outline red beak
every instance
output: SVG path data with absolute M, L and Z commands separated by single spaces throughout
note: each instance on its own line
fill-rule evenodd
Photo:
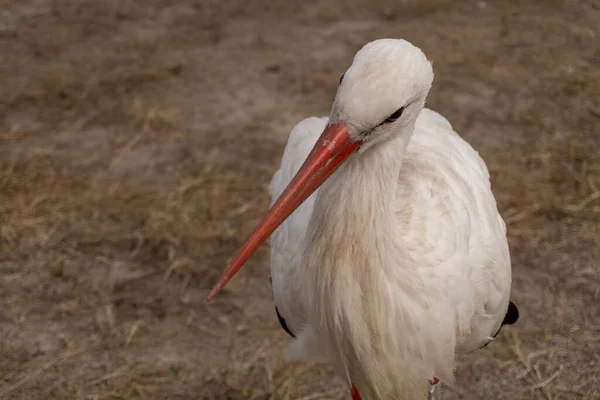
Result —
M 360 147 L 361 142 L 352 140 L 348 133 L 347 125 L 343 121 L 327 126 L 317 141 L 311 152 L 297 173 L 246 242 L 234 257 L 230 264 L 213 287 L 207 298 L 207 302 L 212 300 L 216 295 L 232 278 L 257 249 L 311 194 L 315 192 L 328 177 L 355 151 Z

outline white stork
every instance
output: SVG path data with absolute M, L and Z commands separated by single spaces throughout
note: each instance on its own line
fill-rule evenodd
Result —
M 207 300 L 212 299 L 271 234 L 271 277 L 275 304 L 282 326 L 295 338 L 286 350 L 289 357 L 310 362 L 329 362 L 352 386 L 354 399 L 378 400 L 426 398 L 430 379 L 453 382 L 455 353 L 479 349 L 491 342 L 503 324 L 517 321 L 518 309 L 510 302 L 511 268 L 505 228 L 490 187 L 488 170 L 476 151 L 455 132 L 448 121 L 439 114 L 423 107 L 433 79 L 432 66 L 422 51 L 405 40 L 382 39 L 364 45 L 342 77 L 329 117 L 304 119 L 291 131 L 280 167 L 270 183 L 273 206 L 213 288 Z

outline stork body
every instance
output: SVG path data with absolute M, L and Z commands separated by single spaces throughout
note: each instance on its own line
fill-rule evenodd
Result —
M 349 160 L 275 231 L 271 239 L 271 274 L 274 299 L 279 315 L 295 338 L 286 351 L 289 357 L 307 362 L 332 362 L 328 356 L 338 345 L 353 348 L 333 363 L 347 368 L 351 379 L 358 387 L 373 371 L 389 371 L 388 379 L 395 382 L 421 382 L 416 389 L 421 393 L 426 393 L 427 378 L 437 376 L 447 382 L 451 381 L 455 348 L 459 351 L 468 351 L 484 347 L 498 330 L 508 310 L 511 281 L 510 261 L 504 225 L 491 192 L 487 168 L 476 152 L 455 133 L 444 117 L 424 108 L 417 119 L 414 132 L 406 149 L 386 147 L 373 150 L 369 160 Z M 281 164 L 270 185 L 271 199 L 276 200 L 297 172 L 328 122 L 328 117 L 305 119 L 292 130 Z M 370 343 L 356 349 L 342 339 L 347 335 L 369 338 L 376 332 L 389 333 L 390 347 L 403 346 L 414 340 L 414 354 L 395 358 L 383 351 L 378 360 Z M 419 363 L 423 363 L 421 380 L 407 379 L 406 365 L 412 370 Z M 368 163 L 373 176 L 366 176 L 362 167 L 351 165 L 352 161 Z M 368 391 L 360 389 L 366 399 L 388 398 L 375 396 L 377 386 Z M 339 318 L 337 326 L 322 319 Z M 385 299 L 378 304 L 372 300 L 381 297 Z M 323 279 L 324 269 L 332 275 Z
M 431 66 L 421 51 L 404 40 L 383 40 L 368 43 L 357 55 L 342 80 L 330 116 L 303 120 L 291 131 L 281 164 L 271 183 L 272 209 L 215 288 L 219 290 L 266 237 L 274 231 L 271 242 L 271 275 L 274 300 L 281 323 L 294 338 L 286 352 L 290 358 L 331 364 L 357 388 L 364 400 L 413 399 L 425 398 L 429 380 L 435 376 L 452 383 L 455 353 L 483 348 L 494 338 L 503 323 L 513 323 L 519 314 L 510 302 L 511 270 L 505 227 L 491 191 L 487 168 L 477 153 L 452 128 L 448 120 L 423 106 L 433 78 Z

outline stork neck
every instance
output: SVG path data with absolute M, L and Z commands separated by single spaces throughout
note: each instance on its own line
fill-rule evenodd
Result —
M 409 137 L 399 135 L 383 143 L 375 145 L 361 153 L 355 154 L 330 177 L 318 191 L 309 232 L 314 236 L 309 239 L 309 255 L 319 257 L 319 262 L 363 264 L 361 260 L 371 264 L 376 260 L 382 261 L 395 246 L 392 242 L 396 236 L 397 225 L 395 215 L 396 191 L 399 173 Z
M 400 169 L 409 138 L 399 137 L 352 155 L 323 185 L 318 191 L 306 238 L 306 247 L 303 259 L 303 276 L 307 281 L 304 295 L 309 322 L 323 347 L 340 373 L 348 373 L 347 364 L 362 365 L 360 361 L 373 357 L 370 341 L 363 340 L 383 331 L 383 321 L 378 318 L 382 315 L 390 315 L 393 311 L 385 302 L 387 298 L 380 295 L 387 289 L 390 276 L 406 275 L 395 281 L 406 282 L 408 291 L 412 282 L 410 271 L 397 267 L 397 261 L 401 259 L 401 250 L 397 242 L 396 191 Z M 337 350 L 342 336 L 345 350 Z

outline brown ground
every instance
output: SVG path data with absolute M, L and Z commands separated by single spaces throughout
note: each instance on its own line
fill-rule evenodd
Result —
M 203 303 L 207 290 L 269 204 L 266 188 L 292 126 L 307 115 L 327 115 L 340 76 L 356 51 L 367 41 L 381 37 L 403 37 L 422 47 L 434 63 L 436 78 L 428 106 L 443 113 L 488 162 L 501 212 L 508 222 L 514 269 L 514 301 L 520 306 L 522 319 L 483 351 L 459 359 L 456 387 L 449 391 L 446 399 L 600 399 L 600 45 L 600 6 L 597 0 L 564 1 L 536 0 L 487 1 L 411 0 L 371 3 L 365 0 L 321 1 L 145 0 L 5 0 L 0 3 L 0 367 L 0 399 L 348 399 L 344 383 L 326 368 L 282 362 L 281 350 L 288 337 L 277 324 L 268 283 L 265 247 L 212 305 Z

